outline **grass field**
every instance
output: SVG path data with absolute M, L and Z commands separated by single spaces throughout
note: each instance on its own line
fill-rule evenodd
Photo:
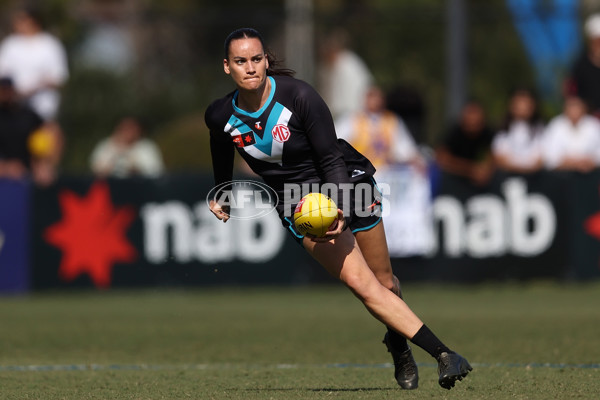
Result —
M 388 354 L 381 342 L 384 330 L 349 292 L 339 285 L 308 288 L 201 289 L 174 291 L 128 291 L 48 293 L 16 298 L 0 298 L 0 399 L 456 399 L 597 399 L 600 393 L 600 284 L 564 285 L 549 283 L 442 287 L 407 283 L 403 289 L 410 305 L 446 343 L 469 359 L 475 370 L 450 392 L 438 387 L 435 361 L 419 348 L 414 351 L 420 370 L 420 389 L 404 392 L 396 386 Z

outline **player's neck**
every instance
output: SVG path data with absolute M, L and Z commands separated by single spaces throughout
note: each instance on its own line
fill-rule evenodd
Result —
M 271 87 L 271 83 L 269 78 L 267 77 L 264 84 L 259 88 L 255 90 L 251 90 L 239 91 L 238 100 L 238 107 L 246 111 L 250 112 L 254 112 L 260 110 L 264 105 L 267 101 L 270 95 Z

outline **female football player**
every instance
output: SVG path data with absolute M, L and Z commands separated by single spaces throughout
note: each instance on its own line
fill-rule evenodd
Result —
M 290 219 L 295 204 L 278 203 L 276 207 L 284 225 L 313 257 L 332 275 L 342 281 L 363 303 L 370 313 L 387 326 L 384 342 L 393 358 L 397 383 L 404 389 L 415 389 L 418 385 L 417 367 L 406 339 L 425 350 L 438 361 L 439 384 L 449 390 L 472 369 L 467 360 L 445 346 L 402 300 L 399 281 L 393 274 L 380 213 L 380 197 L 374 189 L 370 198 L 366 200 L 372 213 L 359 212 L 360 204 L 352 195 L 347 205 L 342 188 L 359 184 L 368 184 L 375 189 L 373 178 L 374 169 L 368 160 L 346 143 L 337 140 L 331 115 L 323 100 L 310 85 L 292 77 L 293 71 L 277 67 L 278 62 L 267 52 L 261 35 L 255 29 L 243 28 L 232 32 L 225 40 L 224 72 L 234 80 L 236 90 L 213 102 L 206 111 L 205 120 L 210 130 L 210 144 L 216 186 L 231 181 L 235 148 L 251 168 L 257 174 L 284 199 L 286 184 L 334 184 L 337 188 L 338 219 L 323 238 L 301 236 Z M 225 222 L 229 219 L 229 206 L 212 201 L 209 206 L 216 217 Z

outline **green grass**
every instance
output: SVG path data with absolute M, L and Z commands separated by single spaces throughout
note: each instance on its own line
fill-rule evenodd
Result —
M 384 330 L 341 285 L 306 288 L 202 289 L 183 291 L 121 291 L 35 294 L 27 297 L 0 298 L 0 399 L 391 399 L 563 399 L 568 398 L 595 399 L 600 391 L 600 284 L 562 285 L 550 283 L 465 286 L 446 287 L 406 283 L 404 289 L 408 303 L 447 344 L 468 358 L 475 368 L 469 376 L 449 392 L 438 387 L 434 360 L 421 349 L 413 350 L 420 367 L 420 389 L 402 392 L 396 385 L 386 348 L 380 343 Z

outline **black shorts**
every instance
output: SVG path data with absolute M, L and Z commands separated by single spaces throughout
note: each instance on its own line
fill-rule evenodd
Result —
M 354 184 L 356 188 L 360 184 L 366 185 L 367 190 L 353 191 L 350 206 L 351 212 L 348 228 L 354 233 L 371 229 L 379 223 L 382 219 L 382 195 L 373 177 L 368 177 Z M 280 213 L 280 217 L 285 228 L 290 233 L 297 243 L 302 245 L 304 236 L 298 232 L 291 217 L 283 217 Z

